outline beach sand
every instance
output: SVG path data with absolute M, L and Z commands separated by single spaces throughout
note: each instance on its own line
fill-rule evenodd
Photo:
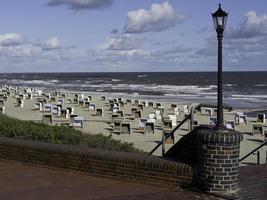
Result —
M 149 152 L 162 140 L 162 120 L 158 118 L 155 122 L 155 134 L 144 134 L 138 130 L 139 119 L 131 119 L 131 108 L 138 106 L 126 104 L 120 109 L 124 112 L 124 120 L 131 123 L 131 134 L 121 134 L 113 133 L 113 123 L 111 123 L 111 116 L 112 112 L 107 99 L 110 97 L 106 96 L 106 101 L 101 100 L 101 96 L 94 95 L 94 96 L 88 93 L 84 93 L 84 97 L 92 96 L 91 103 L 96 105 L 96 108 L 103 108 L 103 116 L 95 116 L 97 111 L 92 111 L 77 104 L 68 104 L 67 99 L 74 99 L 74 92 L 65 98 L 63 107 L 74 107 L 74 113 L 84 117 L 84 124 L 82 130 L 85 134 L 95 134 L 112 135 L 112 138 L 126 142 L 132 143 L 137 148 Z M 5 115 L 23 120 L 32 120 L 41 123 L 44 112 L 38 111 L 33 111 L 33 106 L 36 101 L 37 103 L 37 97 L 30 99 L 25 98 L 23 108 L 19 107 L 16 107 L 16 98 L 15 95 L 8 97 L 8 101 L 5 104 Z M 257 147 L 262 144 L 264 138 L 261 134 L 251 135 L 253 123 L 256 121 L 255 114 L 254 115 L 247 115 L 248 123 L 244 124 L 236 125 L 236 130 L 243 133 L 244 139 L 241 143 L 240 159 L 242 157 Z M 175 143 L 184 135 L 188 133 L 189 124 L 187 122 L 175 132 Z M 232 110 L 234 111 L 224 113 L 224 119 L 234 121 L 236 112 L 250 112 L 250 110 Z M 208 124 L 208 116 L 200 113 L 194 114 L 194 119 L 198 120 L 200 124 Z M 160 102 L 164 108 L 164 115 L 174 114 L 174 109 L 171 109 L 171 103 L 165 102 Z M 154 105 L 154 108 L 148 107 L 144 107 L 142 113 L 142 117 L 148 117 L 149 114 L 153 113 L 157 110 Z M 260 163 L 266 163 L 266 153 L 267 147 L 265 146 L 260 149 Z M 244 163 L 256 163 L 257 155 L 253 155 L 244 160 Z M 53 116 L 53 124 L 64 122 L 68 122 L 70 120 Z M 177 125 L 184 117 L 185 113 L 181 112 L 177 118 Z M 153 155 L 161 156 L 161 148 L 158 148 Z M 173 145 L 169 144 L 166 144 L 166 151 Z M 132 99 L 132 104 L 138 97 L 137 95 L 136 99 Z M 51 104 L 56 104 L 54 103 L 47 102 Z M 266 122 L 264 126 L 267 126 Z

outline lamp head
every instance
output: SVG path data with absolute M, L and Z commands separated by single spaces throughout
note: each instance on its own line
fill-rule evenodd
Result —
M 228 12 L 227 14 L 223 9 L 222 11 L 221 4 L 219 4 L 219 7 L 217 11 L 213 13 L 212 12 L 212 17 L 215 29 L 217 32 L 218 33 L 223 33 L 224 29 L 225 29 L 228 16 Z

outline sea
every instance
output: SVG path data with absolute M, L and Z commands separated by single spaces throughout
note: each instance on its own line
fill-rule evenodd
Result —
M 175 102 L 206 103 L 211 103 L 216 104 L 217 100 L 217 72 L 144 72 L 140 73 L 134 72 L 128 73 L 122 71 L 117 73 L 16 73 L 0 74 L 0 85 L 9 85 L 40 88 L 44 90 L 51 90 L 77 92 L 86 92 L 94 94 L 143 99 L 159 101 Z M 223 72 L 223 85 L 224 103 L 235 108 L 267 109 L 267 71 L 263 72 Z

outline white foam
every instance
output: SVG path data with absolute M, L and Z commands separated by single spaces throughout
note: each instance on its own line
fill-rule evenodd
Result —
M 54 83 L 46 81 L 40 80 L 19 80 L 15 79 L 11 81 L 12 83 L 21 84 L 36 85 L 54 85 Z
M 223 86 L 232 87 L 237 86 L 237 84 L 226 84 Z
M 48 81 L 51 83 L 58 83 L 60 81 L 55 79 L 53 80 Z
M 146 77 L 149 75 L 141 74 L 137 76 L 139 77 L 137 78 L 141 78 Z
M 233 98 L 239 98 L 243 99 L 252 98 L 267 98 L 267 95 L 232 95 Z
M 117 79 L 112 79 L 112 82 L 121 82 L 123 80 Z

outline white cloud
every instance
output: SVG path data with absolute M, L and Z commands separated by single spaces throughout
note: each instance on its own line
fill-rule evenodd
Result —
M 124 34 L 117 37 L 110 38 L 108 44 L 108 50 L 113 50 L 120 51 L 133 50 L 139 48 L 141 44 L 141 40 L 129 34 Z
M 43 50 L 50 50 L 59 49 L 60 47 L 60 42 L 58 38 L 56 37 L 50 37 L 42 46 Z
M 22 36 L 16 33 L 9 33 L 1 35 L 0 36 L 0 45 L 5 46 L 14 45 L 18 45 L 22 43 L 24 39 Z
M 98 8 L 110 6 L 113 2 L 113 0 L 48 0 L 50 1 L 46 4 L 49 6 L 67 6 L 69 9 L 74 10 L 92 9 L 96 9 Z
M 257 15 L 256 11 L 250 11 L 245 14 L 245 20 L 236 27 L 226 31 L 224 40 L 223 41 L 223 47 L 224 65 L 227 70 L 239 70 L 237 69 L 246 70 L 266 70 L 267 56 L 267 14 Z M 214 36 L 207 39 L 206 46 L 202 48 L 197 50 L 195 56 L 201 57 L 205 57 L 208 62 L 207 64 L 211 65 L 213 62 L 216 66 L 217 48 L 217 40 Z
M 58 38 L 53 36 L 49 38 L 43 42 L 36 42 L 29 39 L 17 33 L 7 33 L 0 36 L 0 62 L 4 65 L 14 65 L 24 67 L 29 66 L 34 72 L 33 62 L 37 65 L 41 63 L 51 64 L 55 61 L 65 61 L 65 60 L 78 58 L 81 53 L 75 52 L 75 48 L 61 45 Z
M 250 11 L 246 13 L 245 14 L 245 19 L 240 25 L 238 28 L 230 28 L 230 30 L 227 36 L 231 38 L 247 38 L 260 36 L 265 35 L 267 36 L 267 16 L 266 14 L 260 15 L 256 15 L 258 14 L 254 11 Z
M 132 57 L 136 56 L 136 57 L 140 56 L 144 57 L 142 56 L 148 56 L 150 55 L 150 51 L 146 50 L 136 49 L 132 49 L 134 50 L 121 51 L 120 50 L 119 55 Z
M 33 57 L 39 53 L 41 52 L 41 48 L 37 45 L 27 40 L 26 37 L 24 37 L 21 35 L 17 33 L 5 33 L 7 34 L 0 35 L 0 56 L 9 57 L 15 57 L 19 58 L 26 57 Z
M 35 57 L 36 56 L 41 53 L 41 48 L 38 47 L 31 44 L 22 44 L 24 45 L 6 46 L 0 46 L 0 56 L 3 56 L 7 58 L 15 58 L 19 59 L 23 58 L 26 59 L 31 58 L 31 59 Z
M 156 31 L 156 32 L 164 30 L 174 26 L 176 24 L 183 21 L 185 19 L 185 15 L 176 11 L 169 3 L 170 2 L 166 1 L 161 4 L 152 4 L 150 10 L 138 9 L 140 10 L 132 11 L 128 12 L 127 17 L 126 23 L 124 27 L 124 31 L 127 33 L 136 33 L 151 32 Z

